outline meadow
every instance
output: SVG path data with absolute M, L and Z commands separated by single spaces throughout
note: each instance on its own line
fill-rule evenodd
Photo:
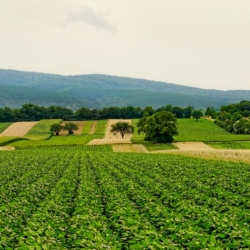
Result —
M 201 141 L 205 142 L 234 141 L 249 141 L 250 139 L 250 135 L 240 135 L 232 134 L 221 128 L 213 123 L 214 122 L 208 119 L 202 118 L 198 120 L 198 122 L 194 119 L 178 119 L 178 129 L 179 135 L 173 138 L 177 141 Z
M 0 152 L 0 204 L 0 228 L 5 229 L 0 231 L 0 249 L 161 249 L 249 249 L 250 245 L 249 185 L 250 171 L 250 164 L 210 161 L 171 155 L 124 153 L 105 153 L 40 149 L 35 150 L 19 150 L 11 152 Z

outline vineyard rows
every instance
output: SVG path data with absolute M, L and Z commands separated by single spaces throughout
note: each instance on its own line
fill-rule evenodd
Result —
M 250 187 L 249 183 L 250 175 L 250 165 L 188 158 L 178 156 L 162 155 L 99 153 L 39 149 L 41 150 L 21 150 L 14 152 L 0 152 L 0 249 L 157 249 L 250 249 Z

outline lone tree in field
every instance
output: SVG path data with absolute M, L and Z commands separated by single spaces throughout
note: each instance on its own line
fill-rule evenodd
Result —
M 59 124 L 55 123 L 51 125 L 50 128 L 50 133 L 51 131 L 54 135 L 54 133 L 58 136 L 60 131 L 61 131 L 63 127 Z
M 68 131 L 68 134 L 74 134 L 74 131 L 79 129 L 78 128 L 78 127 L 75 123 L 71 122 L 66 122 L 63 128 L 63 129 Z
M 198 110 L 193 110 L 192 115 L 194 119 L 195 117 L 197 122 L 199 118 L 200 119 L 203 115 L 202 111 Z
M 177 122 L 175 115 L 167 111 L 161 111 L 147 117 L 142 117 L 137 124 L 138 129 L 138 133 L 144 132 L 145 136 L 145 140 L 160 143 L 170 143 L 174 141 L 173 137 L 174 135 L 178 135 Z
M 130 134 L 134 132 L 134 127 L 127 122 L 118 122 L 110 126 L 113 128 L 109 131 L 115 134 L 116 133 L 120 133 L 123 139 L 125 134 Z

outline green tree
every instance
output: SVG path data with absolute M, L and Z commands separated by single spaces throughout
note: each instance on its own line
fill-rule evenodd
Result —
M 127 122 L 118 122 L 110 126 L 113 128 L 110 131 L 110 132 L 115 133 L 120 133 L 123 139 L 125 134 L 129 134 L 134 133 L 134 127 Z
M 78 127 L 75 123 L 71 122 L 66 122 L 63 128 L 63 129 L 68 131 L 68 134 L 74 134 L 74 131 L 79 129 L 78 128 Z
M 138 133 L 144 132 L 145 136 L 145 140 L 152 141 L 160 143 L 165 142 L 173 142 L 173 136 L 178 135 L 177 120 L 174 114 L 171 113 L 167 111 L 161 111 L 147 117 L 142 117 L 137 124 L 138 128 Z
M 54 135 L 54 133 L 58 136 L 60 131 L 61 131 L 63 127 L 59 124 L 57 123 L 55 123 L 50 126 L 50 130 Z
M 203 115 L 202 111 L 200 110 L 193 110 L 192 115 L 194 119 L 195 117 L 197 122 L 199 118 L 200 119 Z

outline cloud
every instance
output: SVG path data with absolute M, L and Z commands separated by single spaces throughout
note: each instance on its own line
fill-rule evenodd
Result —
M 66 12 L 66 17 L 63 23 L 64 26 L 68 25 L 68 24 L 81 21 L 84 22 L 89 25 L 93 26 L 98 29 L 105 29 L 115 33 L 116 31 L 117 33 L 117 27 L 108 20 L 108 15 L 110 14 L 105 11 L 101 10 L 99 10 L 86 6 L 74 6 L 76 7 Z

